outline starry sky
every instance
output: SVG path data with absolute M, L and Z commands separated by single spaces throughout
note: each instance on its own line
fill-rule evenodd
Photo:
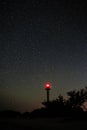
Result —
M 87 13 L 86 15 L 87 9 L 86 4 L 84 0 L 79 2 L 75 0 L 53 0 L 55 1 L 47 0 L 0 0 L 0 110 L 11 109 L 21 111 L 31 111 L 42 106 L 41 103 L 42 101 L 46 100 L 46 91 L 44 90 L 44 86 L 47 81 L 51 82 L 52 88 L 50 91 L 50 100 L 56 99 L 60 93 L 66 97 L 66 92 L 71 90 L 83 88 L 87 85 Z

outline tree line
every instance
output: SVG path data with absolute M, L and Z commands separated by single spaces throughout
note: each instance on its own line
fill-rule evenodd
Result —
M 34 115 L 38 117 L 38 116 L 42 116 L 55 117 L 78 117 L 79 119 L 79 115 L 81 117 L 87 115 L 87 111 L 86 113 L 87 109 L 86 106 L 84 104 L 87 100 L 87 87 L 83 88 L 79 90 L 74 90 L 67 92 L 67 99 L 66 99 L 61 95 L 59 95 L 57 99 L 53 100 L 48 103 L 49 102 L 42 102 L 42 103 L 44 107 L 40 109 L 34 110 L 31 115 L 33 115 L 34 117 Z
M 0 117 L 12 117 L 10 118 L 14 117 L 17 118 L 15 117 L 20 118 L 18 117 L 25 118 L 31 118 L 46 117 L 70 117 L 86 119 L 87 117 L 87 109 L 85 105 L 84 104 L 86 101 L 87 103 L 87 87 L 83 88 L 79 90 L 75 90 L 67 92 L 67 99 L 66 99 L 61 95 L 59 95 L 56 99 L 49 102 L 42 102 L 43 106 L 42 108 L 33 110 L 32 112 L 26 112 L 21 114 L 20 112 L 12 111 L 1 111 L 0 113 Z

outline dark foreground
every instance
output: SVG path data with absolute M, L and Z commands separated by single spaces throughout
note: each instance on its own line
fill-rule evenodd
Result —
M 0 130 L 37 130 L 35 129 L 42 130 L 82 130 L 86 129 L 87 130 L 87 122 L 86 120 L 82 121 L 84 120 L 75 120 L 67 119 L 69 120 L 65 119 L 60 119 L 57 118 L 53 119 L 0 119 Z

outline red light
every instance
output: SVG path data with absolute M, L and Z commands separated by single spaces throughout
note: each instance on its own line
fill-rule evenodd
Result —
M 46 83 L 45 85 L 45 89 L 50 89 L 51 88 L 51 84 L 50 83 Z

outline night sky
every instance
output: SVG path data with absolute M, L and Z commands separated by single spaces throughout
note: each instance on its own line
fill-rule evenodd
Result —
M 56 99 L 60 93 L 65 96 L 66 92 L 71 90 L 83 88 L 87 85 L 87 12 L 87 6 L 85 0 L 81 1 L 73 0 L 52 0 L 54 1 L 48 0 L 0 0 L 0 110 L 11 109 L 21 111 L 31 111 L 42 106 L 41 104 L 46 98 L 46 92 L 44 89 L 44 85 L 48 80 L 52 84 L 52 88 L 50 92 L 50 100 Z

